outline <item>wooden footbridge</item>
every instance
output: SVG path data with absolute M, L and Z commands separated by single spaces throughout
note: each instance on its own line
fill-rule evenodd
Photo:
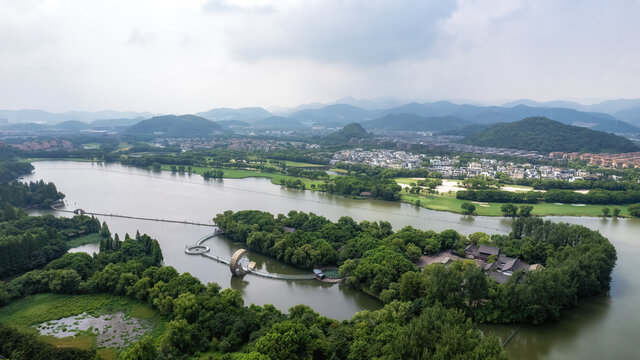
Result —
M 131 219 L 137 220 L 150 221 L 172 223 L 192 225 L 201 226 L 216 227 L 217 228 L 215 224 L 208 224 L 185 220 L 174 220 L 158 218 L 151 218 L 118 214 L 111 213 L 109 214 L 106 213 L 90 212 L 79 208 L 74 210 L 67 210 L 59 208 L 52 204 L 51 208 L 56 211 L 61 212 L 68 213 L 72 213 L 78 215 L 87 215 L 98 216 L 113 217 Z

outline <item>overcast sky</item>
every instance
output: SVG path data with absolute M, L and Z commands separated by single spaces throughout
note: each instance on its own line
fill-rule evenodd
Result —
M 398 0 L 252 1 L 130 0 L 80 1 L 0 0 L 0 109 L 38 108 L 53 111 L 110 109 L 178 113 L 200 112 L 214 107 L 289 106 L 310 102 L 329 102 L 345 96 L 360 98 L 392 97 L 425 101 L 467 99 L 484 102 L 530 98 L 538 100 L 640 98 L 640 0 L 495 0 L 469 1 L 427 0 L 405 1 Z

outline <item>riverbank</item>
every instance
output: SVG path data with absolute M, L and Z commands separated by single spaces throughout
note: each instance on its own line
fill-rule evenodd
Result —
M 611 209 L 618 206 L 621 210 L 621 217 L 626 217 L 630 216 L 626 205 L 553 204 L 541 202 L 533 205 L 532 215 L 541 216 L 577 216 L 598 217 L 602 215 L 602 207 L 608 207 Z M 405 203 L 416 204 L 420 199 L 420 206 L 428 209 L 462 214 L 461 205 L 470 201 L 455 199 L 455 191 L 451 194 L 445 192 L 441 195 L 422 195 L 402 193 L 400 201 Z M 280 185 L 280 179 L 291 180 L 300 180 L 305 184 L 306 190 L 316 191 L 311 187 L 312 183 L 316 189 L 324 181 L 313 180 L 276 173 L 270 173 L 253 170 L 220 168 L 215 170 L 222 170 L 224 174 L 223 178 L 238 179 L 253 177 L 258 177 L 269 178 L 273 184 Z M 502 216 L 501 207 L 504 203 L 482 203 L 476 205 L 476 210 L 474 215 L 487 216 Z M 213 169 L 206 167 L 193 167 L 192 172 L 201 175 L 205 171 Z M 172 169 L 167 165 L 163 165 L 162 170 L 170 171 Z M 525 192 L 528 188 L 518 186 Z
M 579 204 L 556 204 L 540 202 L 532 205 L 534 207 L 531 214 L 537 216 L 564 216 L 587 217 L 602 217 L 602 207 L 609 207 L 612 211 L 615 206 L 621 209 L 620 217 L 631 217 L 625 205 L 601 205 Z M 223 170 L 223 179 L 269 178 L 272 184 L 280 186 L 282 180 L 300 180 L 305 186 L 306 190 L 316 191 L 324 181 L 320 180 L 314 180 L 277 173 L 264 172 L 250 169 L 216 168 L 192 166 L 191 173 L 202 176 L 205 171 L 218 170 Z M 432 195 L 410 194 L 403 191 L 399 201 L 415 205 L 420 200 L 419 206 L 431 210 L 462 214 L 461 205 L 470 201 L 455 199 L 455 190 L 450 192 L 442 192 Z M 501 206 L 505 203 L 475 203 L 476 209 L 474 215 L 497 217 L 502 217 Z M 31 161 L 68 161 L 93 162 L 87 159 L 62 159 L 31 159 Z M 396 178 L 396 182 L 402 185 L 406 185 L 415 180 L 410 178 Z M 160 170 L 171 172 L 171 165 L 162 165 Z M 527 191 L 529 187 L 518 186 L 518 190 Z M 330 175 L 331 179 L 339 175 Z M 367 199 L 358 197 L 350 197 L 357 199 Z M 304 163 L 298 163 L 294 165 L 301 165 Z

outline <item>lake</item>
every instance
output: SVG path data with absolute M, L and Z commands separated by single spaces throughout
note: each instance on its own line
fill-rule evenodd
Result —
M 54 182 L 60 191 L 66 194 L 66 209 L 80 208 L 92 212 L 210 223 L 216 214 L 228 210 L 258 209 L 276 214 L 293 210 L 317 213 L 335 221 L 342 216 L 349 216 L 358 221 L 389 221 L 396 231 L 406 225 L 438 231 L 452 228 L 465 235 L 478 231 L 490 233 L 506 233 L 510 231 L 510 220 L 497 217 L 473 217 L 424 209 L 408 204 L 375 200 L 355 200 L 317 192 L 284 189 L 263 178 L 207 180 L 198 175 L 159 173 L 118 164 L 60 161 L 34 162 L 35 172 L 24 177 L 25 181 L 43 180 Z M 541 326 L 523 326 L 506 347 L 513 359 L 595 359 L 607 357 L 634 358 L 638 345 L 634 334 L 640 323 L 640 278 L 635 275 L 640 254 L 640 219 L 613 219 L 566 217 L 549 217 L 550 220 L 577 223 L 598 230 L 612 241 L 618 251 L 618 262 L 614 271 L 610 294 L 588 300 L 577 309 L 565 313 L 558 323 Z M 284 311 L 296 304 L 306 304 L 322 315 L 340 320 L 350 318 L 356 311 L 380 309 L 381 304 L 375 299 L 361 292 L 336 285 L 332 286 L 315 281 L 286 281 L 265 279 L 249 275 L 242 279 L 232 277 L 228 267 L 203 257 L 186 255 L 183 248 L 212 231 L 210 227 L 147 221 L 109 217 L 99 217 L 107 222 L 112 233 L 135 235 L 136 230 L 156 238 L 162 247 L 165 263 L 176 268 L 180 272 L 188 272 L 205 282 L 215 282 L 224 288 L 232 288 L 241 292 L 246 304 L 272 304 Z M 304 272 L 262 255 L 249 252 L 249 258 L 257 263 L 257 268 L 279 273 L 299 274 Z M 227 258 L 242 246 L 219 236 L 205 242 L 214 254 Z M 482 330 L 505 339 L 517 326 L 480 325 Z M 91 252 L 97 250 L 97 244 L 91 244 L 74 250 Z

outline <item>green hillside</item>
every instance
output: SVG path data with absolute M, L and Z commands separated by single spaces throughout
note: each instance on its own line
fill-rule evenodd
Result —
M 413 114 L 408 114 L 390 114 L 380 118 L 363 122 L 363 127 L 370 129 L 379 129 L 405 131 L 442 131 L 454 129 L 458 129 L 470 124 L 470 122 L 454 116 L 447 116 L 425 117 Z
M 352 123 L 345 126 L 342 129 L 327 136 L 325 139 L 331 141 L 350 141 L 351 138 L 357 138 L 361 139 L 366 138 L 370 138 L 372 135 L 365 130 L 359 123 Z
M 605 132 L 595 131 L 582 127 L 567 125 L 542 117 L 531 117 L 516 122 L 496 124 L 485 130 L 471 135 L 465 139 L 464 143 L 472 145 L 530 150 L 545 152 L 557 151 L 574 152 L 617 153 L 639 151 L 638 147 L 626 138 Z
M 198 116 L 190 115 L 182 115 L 180 116 L 170 115 L 159 116 L 144 120 L 128 128 L 124 134 L 141 137 L 204 137 L 216 134 L 222 132 L 222 127 L 214 122 Z

